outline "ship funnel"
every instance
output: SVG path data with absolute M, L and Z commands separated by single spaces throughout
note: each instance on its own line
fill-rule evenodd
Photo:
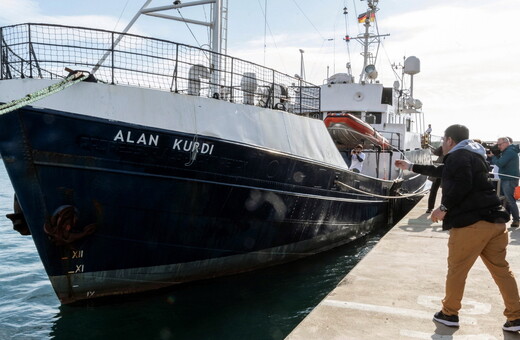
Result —
M 364 70 L 368 79 L 376 79 L 378 75 L 378 73 L 375 67 L 375 65 L 370 64 L 365 67 L 365 70 Z
M 249 105 L 254 105 L 254 95 L 256 91 L 257 87 L 257 83 L 256 74 L 252 72 L 245 72 L 242 77 L 240 85 L 243 92 L 243 103 Z
M 199 96 L 201 88 L 201 79 L 209 79 L 210 75 L 208 68 L 199 64 L 191 66 L 188 72 L 188 95 L 194 95 Z
M 414 56 L 409 56 L 404 62 L 404 73 L 409 74 L 407 75 L 412 75 L 416 74 L 420 72 L 420 61 L 418 58 Z

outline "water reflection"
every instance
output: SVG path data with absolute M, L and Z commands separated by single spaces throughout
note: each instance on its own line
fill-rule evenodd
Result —
M 337 284 L 368 250 L 376 241 L 379 236 L 375 235 L 358 241 L 330 252 L 288 264 L 250 273 L 183 285 L 157 292 L 96 301 L 92 304 L 79 306 L 61 306 L 53 324 L 50 336 L 54 339 L 70 339 L 74 338 L 89 339 L 110 338 L 143 339 L 283 339 Z

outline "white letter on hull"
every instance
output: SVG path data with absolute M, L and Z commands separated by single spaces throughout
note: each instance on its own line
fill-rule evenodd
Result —
M 172 148 L 172 149 L 181 151 L 180 146 L 180 145 L 183 140 L 181 140 L 175 139 L 174 144 Z
M 137 144 L 142 144 L 146 145 L 146 137 L 144 133 L 142 133 L 137 142 Z
M 159 135 L 154 135 L 156 136 L 150 135 L 149 141 L 149 145 L 150 145 L 154 144 L 152 145 L 158 146 L 158 143 Z
M 127 134 L 127 138 L 126 142 L 131 143 L 136 143 L 130 138 L 131 136 L 131 131 L 128 131 Z
M 114 138 L 114 141 L 119 141 L 124 142 L 123 134 L 121 130 L 120 129 Z
M 192 143 L 194 142 L 190 141 L 188 146 L 187 142 L 188 144 L 188 141 L 184 141 L 184 145 L 183 150 L 187 152 L 191 151 Z
M 211 155 L 213 150 L 214 145 L 210 145 L 206 143 L 202 143 L 201 152 L 201 154 L 205 154 L 207 153 Z

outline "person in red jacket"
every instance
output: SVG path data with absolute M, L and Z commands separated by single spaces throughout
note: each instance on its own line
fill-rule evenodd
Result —
M 452 125 L 445 130 L 442 147 L 444 156 L 444 165 L 423 165 L 410 163 L 406 160 L 398 160 L 394 163 L 399 168 L 434 177 L 441 177 L 442 185 L 442 194 L 441 205 L 431 213 L 432 222 L 443 221 L 443 230 L 450 230 L 448 246 L 448 272 L 446 278 L 445 296 L 442 302 L 442 310 L 434 314 L 434 320 L 448 326 L 459 327 L 458 313 L 460 309 L 467 275 L 477 258 L 480 257 L 492 275 L 501 293 L 505 306 L 504 314 L 507 320 L 502 329 L 508 331 L 520 332 L 520 299 L 517 283 L 506 259 L 506 250 L 509 239 L 505 223 L 509 221 L 509 215 L 501 205 L 495 189 L 488 176 L 490 169 L 483 146 L 469 139 L 469 131 L 464 125 Z

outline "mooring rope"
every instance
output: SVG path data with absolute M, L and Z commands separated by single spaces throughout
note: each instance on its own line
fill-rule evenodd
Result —
M 371 196 L 379 198 L 390 199 L 399 199 L 412 197 L 421 196 L 427 193 L 430 190 L 424 190 L 416 193 L 410 194 L 403 194 L 399 196 L 388 196 L 380 195 L 358 189 L 348 185 L 340 181 L 337 180 L 334 182 L 342 186 L 351 190 Z
M 80 82 L 86 79 L 90 74 L 80 71 L 75 72 L 69 69 L 67 67 L 65 70 L 69 72 L 74 72 L 68 76 L 63 80 L 59 82 L 37 91 L 26 95 L 25 97 L 9 102 L 0 106 L 0 115 L 13 111 L 54 94 L 61 91 L 70 86 Z
M 509 175 L 501 173 L 497 173 L 489 172 L 489 174 L 496 175 L 494 174 L 501 176 L 509 177 L 515 179 L 520 179 L 520 177 L 511 175 Z

